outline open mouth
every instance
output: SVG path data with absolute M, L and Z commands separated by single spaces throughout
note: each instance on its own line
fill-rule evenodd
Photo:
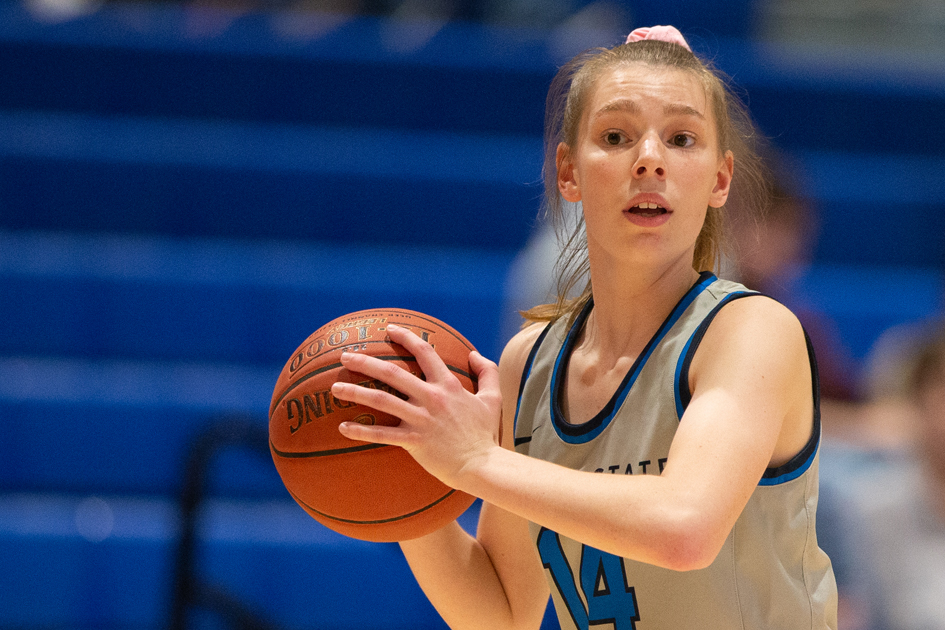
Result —
M 627 212 L 644 217 L 653 217 L 666 213 L 667 211 L 664 207 L 652 202 L 643 202 L 629 208 Z

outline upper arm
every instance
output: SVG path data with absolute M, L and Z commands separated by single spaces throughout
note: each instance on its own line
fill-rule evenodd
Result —
M 525 622 L 522 627 L 539 627 L 550 594 L 536 547 L 531 539 L 528 522 L 522 518 L 485 502 L 482 507 L 477 533 L 477 538 L 489 556 L 504 587 L 514 617 Z M 521 377 L 531 348 L 544 326 L 533 325 L 517 334 L 506 346 L 499 363 L 500 386 L 502 395 L 502 446 L 510 450 L 514 448 L 514 422 Z
M 532 349 L 546 326 L 539 324 L 532 324 L 515 335 L 506 345 L 499 362 L 499 375 L 502 400 L 502 446 L 510 450 L 514 450 L 514 426 L 522 377 Z
M 670 451 L 665 474 L 680 481 L 694 511 L 698 513 L 720 547 L 767 468 L 787 460 L 805 446 L 813 429 L 813 400 L 810 363 L 803 330 L 794 315 L 779 303 L 763 296 L 732 301 L 721 309 L 709 327 L 693 359 L 689 373 L 692 398 L 682 418 Z

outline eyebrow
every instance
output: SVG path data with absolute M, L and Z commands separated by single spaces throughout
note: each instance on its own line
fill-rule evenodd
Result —
M 628 99 L 618 99 L 608 103 L 597 112 L 597 115 L 613 112 L 625 112 L 633 114 L 638 114 L 641 110 L 640 106 L 635 101 Z M 676 115 L 693 116 L 702 119 L 706 119 L 703 113 L 688 105 L 671 103 L 664 106 L 664 115 Z

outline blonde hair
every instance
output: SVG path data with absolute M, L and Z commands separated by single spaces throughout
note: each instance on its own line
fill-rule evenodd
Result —
M 592 296 L 583 216 L 561 197 L 557 184 L 556 158 L 558 145 L 576 146 L 578 131 L 588 101 L 598 80 L 606 71 L 619 66 L 640 63 L 688 71 L 700 79 L 713 109 L 720 152 L 733 151 L 736 162 L 729 203 L 736 199 L 740 206 L 762 210 L 766 201 L 767 174 L 760 156 L 762 141 L 745 107 L 718 70 L 682 46 L 664 41 L 647 40 L 587 51 L 577 56 L 560 69 L 552 81 L 546 101 L 543 178 L 544 182 L 543 213 L 551 219 L 562 250 L 555 266 L 557 297 L 556 303 L 539 305 L 521 313 L 528 321 L 553 321 L 563 316 L 574 317 Z M 718 270 L 726 245 L 723 208 L 709 208 L 695 247 L 693 266 L 696 270 Z M 586 284 L 575 298 L 578 285 L 586 276 Z

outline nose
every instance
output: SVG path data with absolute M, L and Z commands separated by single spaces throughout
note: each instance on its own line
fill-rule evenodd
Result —
M 638 145 L 639 149 L 633 168 L 633 173 L 636 178 L 652 177 L 654 176 L 660 179 L 665 178 L 664 148 L 661 139 L 652 134 L 642 137 Z

